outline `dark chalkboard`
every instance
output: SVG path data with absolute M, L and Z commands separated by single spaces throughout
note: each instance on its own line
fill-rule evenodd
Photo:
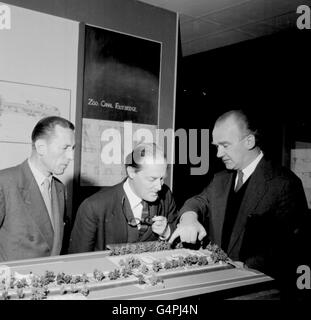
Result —
M 161 43 L 132 36 L 105 29 L 98 28 L 90 26 L 86 26 L 85 35 L 85 54 L 84 79 L 83 117 L 87 118 L 117 121 L 131 121 L 137 123 L 158 125 L 158 118 L 159 90 L 159 83 L 161 59 Z

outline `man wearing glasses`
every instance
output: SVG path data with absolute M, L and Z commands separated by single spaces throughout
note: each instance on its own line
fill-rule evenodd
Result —
M 69 252 L 74 253 L 105 250 L 107 244 L 128 243 L 157 240 L 158 238 L 165 240 L 169 238 L 174 228 L 176 216 L 176 206 L 172 195 L 169 189 L 164 183 L 164 179 L 166 175 L 167 163 L 162 151 L 153 144 L 140 144 L 127 156 L 126 165 L 127 179 L 119 184 L 100 191 L 85 200 L 79 207 L 71 236 Z
M 258 144 L 259 140 L 259 131 L 253 120 L 240 110 L 233 110 L 224 114 L 217 119 L 212 134 L 213 139 L 212 143 L 217 147 L 217 157 L 223 161 L 227 170 L 215 174 L 212 181 L 202 193 L 186 201 L 179 214 L 180 218 L 179 225 L 168 241 L 172 242 L 179 237 L 182 242 L 194 243 L 208 235 L 209 240 L 219 245 L 232 259 L 243 262 L 245 266 L 259 270 L 279 279 L 283 285 L 288 285 L 291 276 L 291 285 L 295 286 L 296 269 L 300 260 L 299 251 L 303 252 L 302 231 L 306 217 L 307 204 L 301 180 L 289 169 L 272 164 L 263 154 Z M 308 255 L 307 251 L 303 254 Z

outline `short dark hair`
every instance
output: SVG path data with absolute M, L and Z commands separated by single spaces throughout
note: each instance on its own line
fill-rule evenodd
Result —
M 131 153 L 127 155 L 125 162 L 125 168 L 129 167 L 133 167 L 136 171 L 140 171 L 147 158 L 157 159 L 160 156 L 166 162 L 166 158 L 162 150 L 154 143 L 141 143 L 135 147 Z
M 68 120 L 61 117 L 55 116 L 51 116 L 43 118 L 36 124 L 36 125 L 33 130 L 31 135 L 32 145 L 34 146 L 35 143 L 38 139 L 51 137 L 54 134 L 55 126 L 58 125 L 64 128 L 67 128 L 73 130 L 75 129 L 74 125 L 69 121 Z
M 242 109 L 234 109 L 236 110 L 231 110 L 227 112 L 226 112 L 219 117 L 218 118 L 215 123 L 215 126 L 219 123 L 224 121 L 231 117 L 233 117 L 238 125 L 241 131 L 245 133 L 246 134 L 250 134 L 254 135 L 255 139 L 255 142 L 256 146 L 260 146 L 262 141 L 262 132 L 259 125 L 258 120 L 256 116 L 249 113 Z

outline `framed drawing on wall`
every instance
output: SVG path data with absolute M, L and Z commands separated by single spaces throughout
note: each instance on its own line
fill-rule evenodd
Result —
M 309 209 L 311 209 L 311 138 L 310 133 L 311 121 L 308 116 L 306 109 L 297 109 L 297 112 L 291 114 L 291 120 L 284 125 L 283 134 L 283 153 L 282 164 L 287 167 L 288 167 L 299 177 L 302 182 L 308 204 Z
M 301 179 L 307 200 L 309 209 L 311 209 L 311 143 L 306 142 L 296 141 L 295 148 L 291 149 L 291 170 Z
M 85 51 L 82 119 L 82 142 L 81 155 L 80 186 L 109 186 L 120 182 L 125 176 L 123 165 L 125 156 L 131 151 L 128 147 L 130 141 L 131 147 L 140 142 L 138 130 L 148 130 L 154 140 L 158 124 L 160 85 L 161 55 L 162 48 L 161 43 L 147 39 L 91 26 L 85 26 Z M 131 131 L 127 130 L 129 124 L 132 124 Z
M 50 87 L 45 86 L 0 80 L 0 149 L 6 151 L 1 153 L 0 164 L 0 169 L 6 168 L 18 164 L 30 155 L 31 151 L 31 133 L 36 123 L 42 118 L 49 116 L 60 116 L 70 120 L 71 110 L 71 91 L 67 89 Z

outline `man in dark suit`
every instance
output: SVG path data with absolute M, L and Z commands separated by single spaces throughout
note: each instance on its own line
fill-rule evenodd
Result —
M 307 210 L 307 204 L 301 181 L 295 174 L 286 168 L 274 165 L 266 159 L 258 145 L 258 131 L 245 113 L 239 110 L 234 110 L 226 113 L 217 119 L 212 133 L 213 143 L 217 148 L 217 157 L 221 158 L 225 165 L 227 170 L 216 174 L 211 182 L 203 192 L 186 201 L 180 212 L 180 222 L 169 242 L 173 242 L 179 236 L 183 242 L 190 242 L 194 243 L 197 239 L 202 240 L 207 233 L 209 240 L 218 245 L 234 260 L 242 261 L 247 267 L 257 269 L 278 278 L 282 281 L 290 275 L 295 276 L 295 264 L 299 263 L 298 253 L 301 247 L 302 232 Z
M 151 241 L 159 239 L 168 239 L 174 228 L 176 213 L 176 206 L 172 195 L 168 187 L 163 184 L 166 174 L 167 164 L 163 154 L 154 144 L 141 144 L 135 148 L 131 154 L 127 157 L 126 162 L 127 180 L 112 187 L 109 187 L 98 192 L 85 200 L 79 207 L 76 218 L 71 237 L 69 252 L 73 253 L 105 250 L 107 244 L 128 243 L 146 241 Z
M 65 199 L 65 186 L 54 175 L 61 175 L 73 158 L 74 140 L 74 125 L 64 118 L 54 116 L 41 119 L 36 125 L 32 133 L 32 152 L 31 157 L 18 166 L 5 169 L 0 171 L 0 262 L 56 255 L 60 254 L 62 244 L 64 225 Z

